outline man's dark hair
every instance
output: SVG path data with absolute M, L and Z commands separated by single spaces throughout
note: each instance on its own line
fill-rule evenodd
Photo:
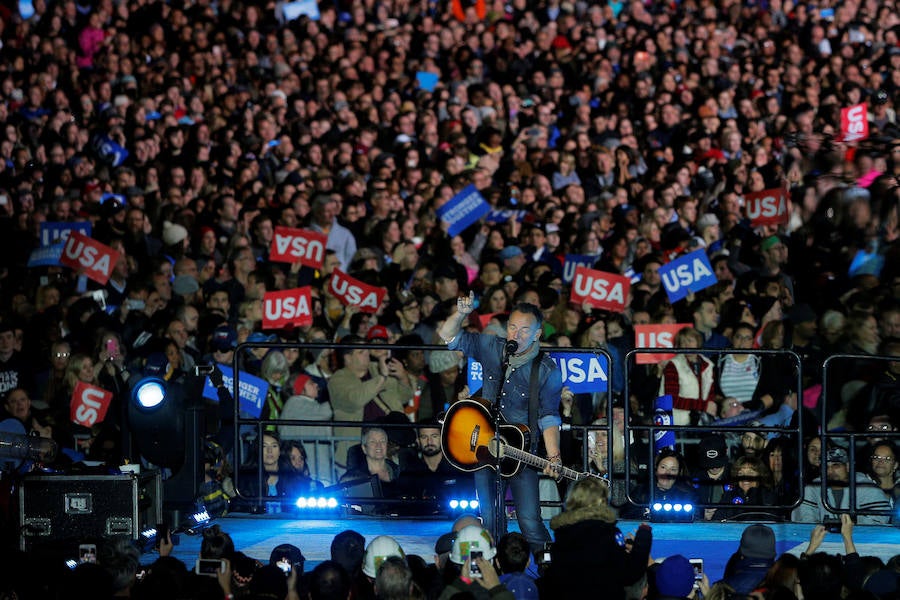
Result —
M 880 354 L 888 356 L 895 356 L 900 355 L 900 338 L 892 337 L 888 337 L 881 342 L 879 350 Z
M 497 554 L 498 560 L 502 573 L 524 572 L 530 557 L 530 547 L 528 541 L 521 533 L 516 532 L 512 532 L 503 536 L 499 541 L 497 547 Z
M 804 597 L 826 600 L 841 598 L 843 575 L 843 566 L 839 556 L 819 552 L 808 556 L 805 560 L 801 561 L 798 571 L 799 580 Z
M 716 304 L 713 300 L 707 297 L 703 296 L 694 300 L 690 305 L 689 309 L 689 313 L 692 315 L 696 314 L 702 307 L 704 303 L 709 303 Z
M 732 330 L 732 335 L 738 332 L 738 330 L 745 330 L 749 332 L 751 336 L 755 336 L 755 331 L 754 326 L 746 322 L 742 321 L 736 324 L 735 324 Z
M 349 334 L 340 339 L 341 348 L 340 346 L 340 355 L 343 357 L 357 349 L 352 346 L 366 343 L 365 340 L 360 336 L 353 334 Z
M 345 569 L 339 563 L 329 559 L 317 565 L 310 574 L 309 587 L 309 599 L 314 600 L 344 600 L 349 596 L 351 585 L 351 580 Z
M 353 575 L 357 574 L 361 568 L 365 553 L 365 538 L 359 533 L 353 530 L 346 530 L 337 534 L 332 541 L 330 549 L 331 560 L 343 567 L 346 573 Z
M 417 334 L 408 334 L 400 337 L 395 341 L 396 345 L 400 345 L 419 346 L 424 345 L 423 339 Z M 409 354 L 410 350 L 404 349 L 392 349 L 393 356 L 401 361 L 405 360 Z
M 512 312 L 519 312 L 533 316 L 536 321 L 536 326 L 541 327 L 543 323 L 543 315 L 539 307 L 523 302 L 521 302 L 515 305 Z
M 375 596 L 377 600 L 407 600 L 410 596 L 410 591 L 412 584 L 412 572 L 405 560 L 397 556 L 391 556 L 386 558 L 378 568 L 375 583 Z

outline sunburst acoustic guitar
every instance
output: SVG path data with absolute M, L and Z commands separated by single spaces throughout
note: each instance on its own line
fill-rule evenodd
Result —
M 463 471 L 471 472 L 490 467 L 495 469 L 496 457 L 500 456 L 500 471 L 503 477 L 510 477 L 518 473 L 526 464 L 542 471 L 550 462 L 525 450 L 530 441 L 530 430 L 526 425 L 502 423 L 499 427 L 499 444 L 495 437 L 495 431 L 490 411 L 490 403 L 480 398 L 470 398 L 455 402 L 449 408 L 442 420 L 441 439 L 443 453 L 450 464 Z M 562 467 L 559 474 L 563 477 L 577 481 L 589 477 L 599 477 L 594 474 L 576 471 L 567 467 Z

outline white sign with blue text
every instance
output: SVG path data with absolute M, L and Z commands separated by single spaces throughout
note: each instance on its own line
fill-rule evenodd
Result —
M 708 258 L 704 250 L 700 249 L 680 257 L 659 268 L 659 274 L 669 299 L 673 303 L 686 297 L 689 293 L 699 291 L 713 285 L 718 281 L 714 273 Z
M 265 380 L 240 371 L 239 390 L 239 404 L 241 412 L 255 418 L 260 418 L 267 393 L 269 385 Z M 217 368 L 222 372 L 224 386 L 231 392 L 234 388 L 234 380 L 233 369 L 218 363 Z M 218 402 L 218 393 L 208 376 L 204 382 L 203 397 Z

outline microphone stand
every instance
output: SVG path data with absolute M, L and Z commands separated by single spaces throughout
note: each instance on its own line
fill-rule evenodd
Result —
M 501 411 L 501 400 L 509 364 L 510 354 L 504 346 L 502 357 L 500 379 L 495 398 L 491 408 L 491 413 L 494 430 L 494 436 L 493 442 L 495 451 L 494 462 L 494 508 L 495 516 L 491 532 L 495 545 L 502 536 L 506 517 L 505 512 L 506 508 L 501 469 L 501 455 L 500 451 L 501 445 L 500 426 L 502 422 Z

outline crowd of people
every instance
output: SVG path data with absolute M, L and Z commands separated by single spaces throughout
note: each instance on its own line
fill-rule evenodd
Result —
M 148 373 L 174 382 L 190 380 L 198 366 L 236 367 L 267 385 L 260 418 L 285 422 L 233 449 L 224 385 L 208 400 L 204 432 L 215 436 L 236 468 L 267 468 L 267 495 L 287 494 L 278 484 L 295 441 L 311 472 L 295 474 L 303 486 L 334 485 L 349 472 L 393 482 L 411 457 L 433 464 L 410 430 L 388 426 L 394 418 L 431 423 L 455 401 L 470 396 L 464 356 L 475 344 L 451 341 L 450 350 L 423 351 L 449 322 L 462 332 L 518 337 L 517 307 L 533 307 L 529 344 L 602 350 L 612 358 L 608 390 L 573 394 L 562 381 L 557 416 L 542 404 L 537 420 L 520 405 L 511 410 L 540 434 L 551 477 L 563 466 L 610 475 L 613 504 L 626 508 L 675 493 L 711 504 L 703 518 L 731 518 L 757 504 L 782 517 L 813 521 L 837 506 L 883 523 L 898 493 L 897 435 L 900 334 L 898 227 L 900 23 L 893 3 L 697 2 L 429 2 L 279 3 L 35 2 L 3 6 L 0 68 L 0 389 L 5 416 L 58 443 L 61 453 L 50 469 L 64 470 L 86 458 L 115 466 L 141 457 L 127 433 L 130 386 Z M 629 277 L 633 283 L 619 311 L 572 300 L 572 255 L 596 271 Z M 58 234 L 80 231 L 113 251 L 107 278 L 61 265 L 49 249 Z M 646 434 L 625 429 L 650 423 L 661 395 L 670 396 L 673 423 L 715 427 L 716 434 L 660 453 Z M 717 283 L 672 302 L 659 271 L 671 261 L 699 249 L 707 257 Z M 318 266 L 269 261 L 277 226 L 327 235 L 327 250 Z M 674 338 L 679 355 L 657 364 L 627 364 L 637 325 L 687 324 Z M 307 289 L 311 324 L 264 330 L 263 298 L 268 291 Z M 492 212 L 455 235 L 439 211 L 472 185 Z M 373 312 L 334 291 L 336 272 L 387 292 Z M 72 419 L 75 391 L 97 388 L 109 397 L 104 416 Z M 781 190 L 775 219 L 760 223 L 746 199 L 763 190 Z M 867 138 L 847 142 L 841 108 L 865 104 Z M 328 425 L 330 421 L 379 424 L 379 431 Z M 206 477 L 222 482 L 228 473 L 218 462 Z M 802 425 L 803 439 L 774 430 Z M 769 432 L 727 432 L 741 423 Z M 818 432 L 848 432 L 823 444 Z M 565 430 L 568 423 L 608 431 Z M 296 346 L 336 342 L 338 349 Z M 241 342 L 267 344 L 237 352 Z M 360 347 L 385 342 L 399 349 Z
M 433 557 L 407 553 L 391 535 L 380 535 L 368 540 L 350 528 L 337 534 L 330 543 L 330 558 L 308 569 L 301 546 L 284 542 L 271 550 L 267 563 L 247 555 L 218 524 L 205 530 L 195 565 L 172 557 L 172 540 L 167 531 L 159 535 L 159 558 L 142 566 L 139 553 L 129 540 L 111 539 L 101 545 L 95 559 L 65 568 L 60 561 L 44 560 L 41 567 L 24 555 L 14 555 L 3 561 L 0 588 L 5 594 L 24 599 L 60 597 L 97 600 L 115 597 L 207 599 L 334 600 L 358 599 L 401 600 L 476 598 L 511 600 L 569 597 L 601 597 L 619 600 L 738 599 L 895 599 L 900 591 L 900 554 L 886 561 L 874 556 L 860 556 L 854 541 L 854 524 L 849 515 L 843 515 L 838 527 L 845 550 L 840 555 L 820 551 L 827 529 L 822 525 L 812 526 L 808 543 L 801 553 L 778 553 L 775 530 L 759 523 L 746 527 L 719 580 L 711 581 L 704 567 L 704 556 L 677 554 L 654 558 L 652 526 L 643 524 L 625 536 L 618 526 L 615 510 L 608 505 L 610 488 L 602 479 L 588 478 L 574 484 L 566 501 L 564 511 L 549 521 L 557 539 L 536 564 L 526 536 L 514 531 L 495 541 L 479 519 L 469 514 L 457 518 L 450 531 L 435 540 Z M 35 568 L 55 576 L 36 576 Z M 303 547 L 302 535 L 295 542 Z

